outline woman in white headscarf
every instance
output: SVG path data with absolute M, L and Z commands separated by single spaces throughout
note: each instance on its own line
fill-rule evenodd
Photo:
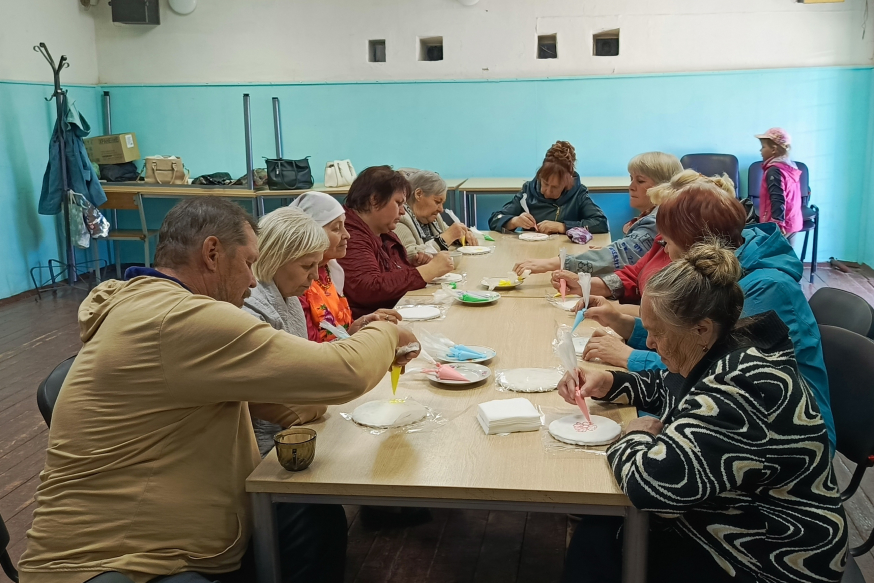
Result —
M 344 273 L 337 260 L 345 257 L 347 245 L 350 236 L 345 227 L 345 211 L 342 205 L 330 195 L 314 191 L 309 191 L 297 197 L 289 206 L 302 210 L 321 226 L 328 238 L 329 244 L 318 267 L 318 277 L 299 298 L 306 320 L 307 333 L 310 340 L 318 342 L 329 342 L 336 338 L 331 332 L 321 326 L 322 320 L 332 325 L 344 328 L 351 334 L 370 321 L 379 320 L 399 321 L 401 317 L 395 310 L 380 309 L 354 321 L 347 298 L 343 295 Z

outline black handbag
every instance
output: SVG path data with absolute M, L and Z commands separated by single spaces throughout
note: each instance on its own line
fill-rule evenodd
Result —
M 267 171 L 267 180 L 269 190 L 295 190 L 308 189 L 312 187 L 314 183 L 309 163 L 308 157 L 300 160 L 278 159 L 266 159 Z

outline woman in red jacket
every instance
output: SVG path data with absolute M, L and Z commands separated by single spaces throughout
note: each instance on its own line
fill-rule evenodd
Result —
M 449 273 L 454 267 L 448 252 L 440 252 L 423 264 L 415 266 L 408 261 L 405 247 L 393 232 L 404 213 L 404 204 L 410 193 L 410 185 L 404 175 L 388 166 L 378 166 L 365 169 L 354 181 L 346 198 L 346 228 L 350 236 L 346 256 L 338 261 L 345 272 L 345 292 L 355 319 L 381 308 L 392 308 L 401 297 L 410 291 L 423 288 L 433 279 Z

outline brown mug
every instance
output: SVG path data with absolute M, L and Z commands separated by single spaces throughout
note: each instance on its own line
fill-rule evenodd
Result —
M 292 427 L 274 435 L 275 448 L 279 462 L 288 471 L 300 471 L 305 469 L 311 464 L 315 457 L 316 431 L 308 428 L 298 427 Z

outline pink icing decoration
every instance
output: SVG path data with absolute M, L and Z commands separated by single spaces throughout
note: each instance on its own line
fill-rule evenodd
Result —
M 589 432 L 597 430 L 597 425 L 587 422 L 576 422 L 573 427 L 578 432 Z

